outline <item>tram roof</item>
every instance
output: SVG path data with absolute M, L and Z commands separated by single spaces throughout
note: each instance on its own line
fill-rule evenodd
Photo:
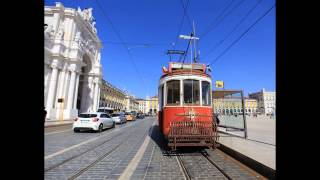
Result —
M 167 70 L 164 66 L 163 69 L 163 76 L 161 77 L 171 74 L 171 75 L 176 74 L 188 74 L 203 75 L 211 77 L 210 76 L 210 75 L 206 73 L 206 66 L 205 64 L 197 63 L 187 63 L 175 62 L 171 62 L 170 61 L 169 66 Z

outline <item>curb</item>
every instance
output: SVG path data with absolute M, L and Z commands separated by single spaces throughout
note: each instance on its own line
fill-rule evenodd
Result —
M 217 148 L 239 161 L 247 166 L 252 169 L 269 179 L 276 179 L 276 170 L 273 169 L 267 166 L 262 164 L 259 162 L 232 149 L 218 142 L 217 141 L 218 146 Z
M 67 123 L 57 124 L 45 125 L 45 128 L 56 127 L 65 126 L 73 124 L 73 122 L 69 122 Z

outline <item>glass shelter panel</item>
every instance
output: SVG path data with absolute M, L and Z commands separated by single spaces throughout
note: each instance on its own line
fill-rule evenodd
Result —
M 218 126 L 220 131 L 223 131 L 229 134 L 238 135 L 236 136 L 246 137 L 246 123 L 245 116 L 243 113 L 244 109 L 244 98 L 242 95 L 241 91 L 235 91 L 222 90 L 218 91 L 213 91 L 213 106 L 215 114 L 214 117 L 219 119 L 219 123 Z M 218 110 L 218 107 L 223 110 L 221 111 Z

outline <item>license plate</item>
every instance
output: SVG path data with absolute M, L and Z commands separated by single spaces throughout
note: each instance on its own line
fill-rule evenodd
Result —
M 82 123 L 86 123 L 90 121 L 88 120 L 81 120 Z

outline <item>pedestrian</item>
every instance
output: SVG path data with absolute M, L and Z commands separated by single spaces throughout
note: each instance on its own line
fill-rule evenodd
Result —
M 44 106 L 44 123 L 46 119 L 47 112 Z
M 218 114 L 215 116 L 216 124 L 219 125 L 220 121 L 218 117 Z

